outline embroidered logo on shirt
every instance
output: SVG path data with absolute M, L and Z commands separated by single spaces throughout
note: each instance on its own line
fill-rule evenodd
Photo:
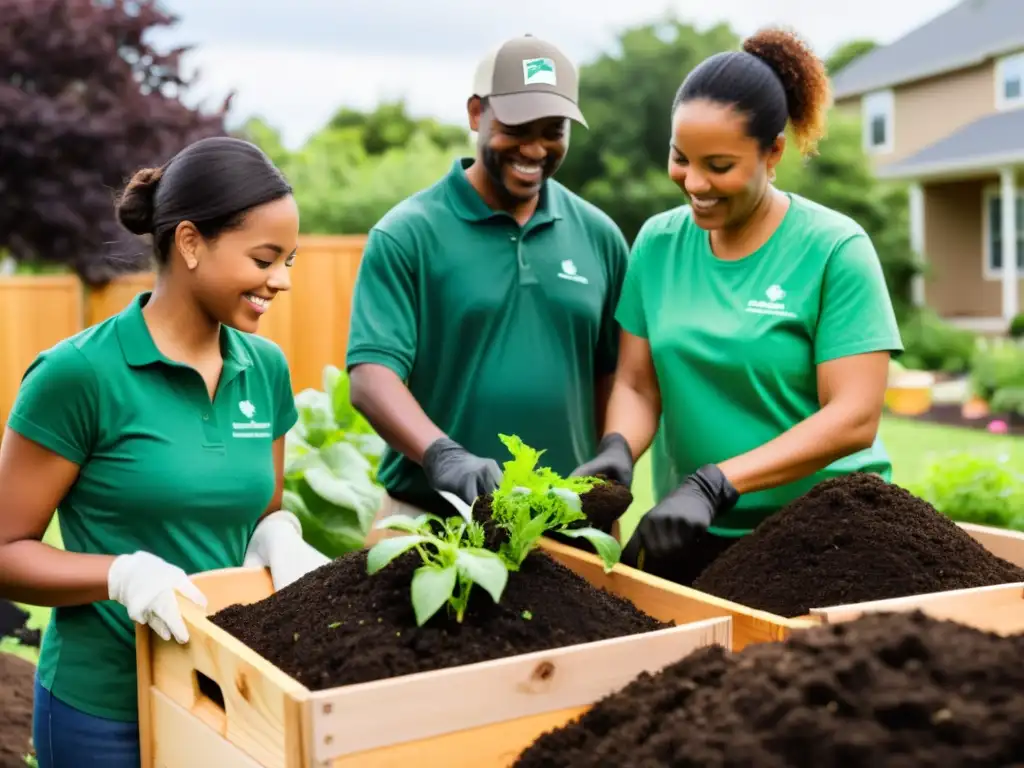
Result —
M 797 314 L 787 309 L 783 301 L 787 294 L 781 285 L 773 284 L 764 292 L 768 301 L 753 299 L 749 300 L 744 311 L 749 313 L 790 318 L 795 318 Z
M 578 274 L 578 270 L 572 259 L 566 259 L 561 262 L 561 272 L 558 273 L 558 277 L 564 279 L 583 284 L 589 284 L 589 279 Z
M 232 436 L 236 438 L 243 438 L 247 439 L 258 438 L 269 438 L 273 436 L 269 430 L 272 425 L 268 422 L 256 422 L 253 417 L 256 415 L 256 407 L 250 400 L 243 400 L 238 403 L 238 407 L 240 411 L 248 420 L 247 422 L 232 422 L 233 431 Z

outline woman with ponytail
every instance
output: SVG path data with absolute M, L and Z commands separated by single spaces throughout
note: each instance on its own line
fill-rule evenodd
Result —
M 877 436 L 891 353 L 902 351 L 901 340 L 877 253 L 864 229 L 845 215 L 774 186 L 775 170 L 787 148 L 787 126 L 801 155 L 812 155 L 824 133 L 831 94 L 824 65 L 797 37 L 786 31 L 768 28 L 745 40 L 741 50 L 715 54 L 689 73 L 672 102 L 668 173 L 690 202 L 647 220 L 636 239 L 616 316 L 623 329 L 619 362 L 599 454 L 576 473 L 603 473 L 629 484 L 635 459 L 649 448 L 660 425 L 665 477 L 682 482 L 659 491 L 656 505 L 645 515 L 624 554 L 627 563 L 689 585 L 710 562 L 776 510 L 824 479 L 861 470 L 891 477 L 891 462 Z
M 54 608 L 43 641 L 36 679 L 33 739 L 40 768 L 138 768 L 140 759 L 134 625 L 147 624 L 166 641 L 188 643 L 190 634 L 178 608 L 178 595 L 205 607 L 205 597 L 188 578 L 196 572 L 246 565 L 267 567 L 278 590 L 329 560 L 304 542 L 298 518 L 281 508 L 285 433 L 298 420 L 287 362 L 277 344 L 253 334 L 276 296 L 290 288 L 289 271 L 295 257 L 299 227 L 298 211 L 288 182 L 257 147 L 237 139 L 217 136 L 191 144 L 159 168 L 140 169 L 128 183 L 115 207 L 124 228 L 152 240 L 156 274 L 155 289 L 139 294 L 124 310 L 41 353 L 25 374 L 0 447 L 0 597 Z M 64 549 L 53 548 L 41 540 L 57 509 Z

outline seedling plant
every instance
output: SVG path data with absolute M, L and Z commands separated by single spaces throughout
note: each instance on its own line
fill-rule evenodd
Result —
M 380 540 L 368 553 L 367 570 L 372 575 L 403 554 L 414 549 L 423 560 L 412 578 L 411 598 L 417 623 L 420 627 L 446 604 L 458 623 L 463 620 L 473 585 L 480 585 L 496 603 L 500 601 L 510 572 L 518 572 L 528 555 L 538 546 L 543 535 L 553 532 L 590 541 L 608 572 L 621 557 L 621 546 L 614 537 L 595 528 L 578 526 L 585 518 L 579 496 L 603 481 L 594 477 L 562 477 L 548 467 L 537 466 L 543 452 L 526 445 L 518 436 L 500 434 L 500 438 L 513 457 L 504 463 L 503 480 L 492 494 L 491 513 L 493 523 L 508 534 L 497 552 L 484 547 L 485 531 L 479 521 L 468 522 L 457 516 L 444 519 L 436 515 L 424 514 L 417 517 L 391 516 L 378 523 L 377 527 L 403 532 L 408 535 Z

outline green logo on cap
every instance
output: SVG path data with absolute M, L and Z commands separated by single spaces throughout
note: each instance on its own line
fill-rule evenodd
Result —
M 536 58 L 523 60 L 524 84 L 528 85 L 535 84 L 548 84 L 553 86 L 557 84 L 556 80 L 555 65 L 554 61 L 549 58 Z

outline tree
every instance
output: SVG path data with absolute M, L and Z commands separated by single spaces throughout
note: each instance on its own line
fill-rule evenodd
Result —
M 878 45 L 875 41 L 867 39 L 858 39 L 844 43 L 836 48 L 826 61 L 826 66 L 830 76 L 834 76 L 841 70 L 868 53 L 874 50 Z
M 364 150 L 369 155 L 380 155 L 390 150 L 405 147 L 416 134 L 423 135 L 439 149 L 447 150 L 464 145 L 468 135 L 468 128 L 441 124 L 433 118 L 413 118 L 407 114 L 405 100 L 400 100 L 381 103 L 374 111 L 367 113 L 349 108 L 342 108 L 330 120 L 327 127 L 331 129 L 355 128 L 359 130 Z
M 0 252 L 6 247 L 19 262 L 63 263 L 74 269 L 87 283 L 100 283 L 121 272 L 147 268 L 150 249 L 145 242 L 124 232 L 116 221 L 112 205 L 115 193 L 137 168 L 161 164 L 186 145 L 199 138 L 227 133 L 224 123 L 231 97 L 209 115 L 187 107 L 181 102 L 190 85 L 179 70 L 185 47 L 162 52 L 142 40 L 153 28 L 176 24 L 177 18 L 161 11 L 154 0 L 0 0 L 0 175 Z

